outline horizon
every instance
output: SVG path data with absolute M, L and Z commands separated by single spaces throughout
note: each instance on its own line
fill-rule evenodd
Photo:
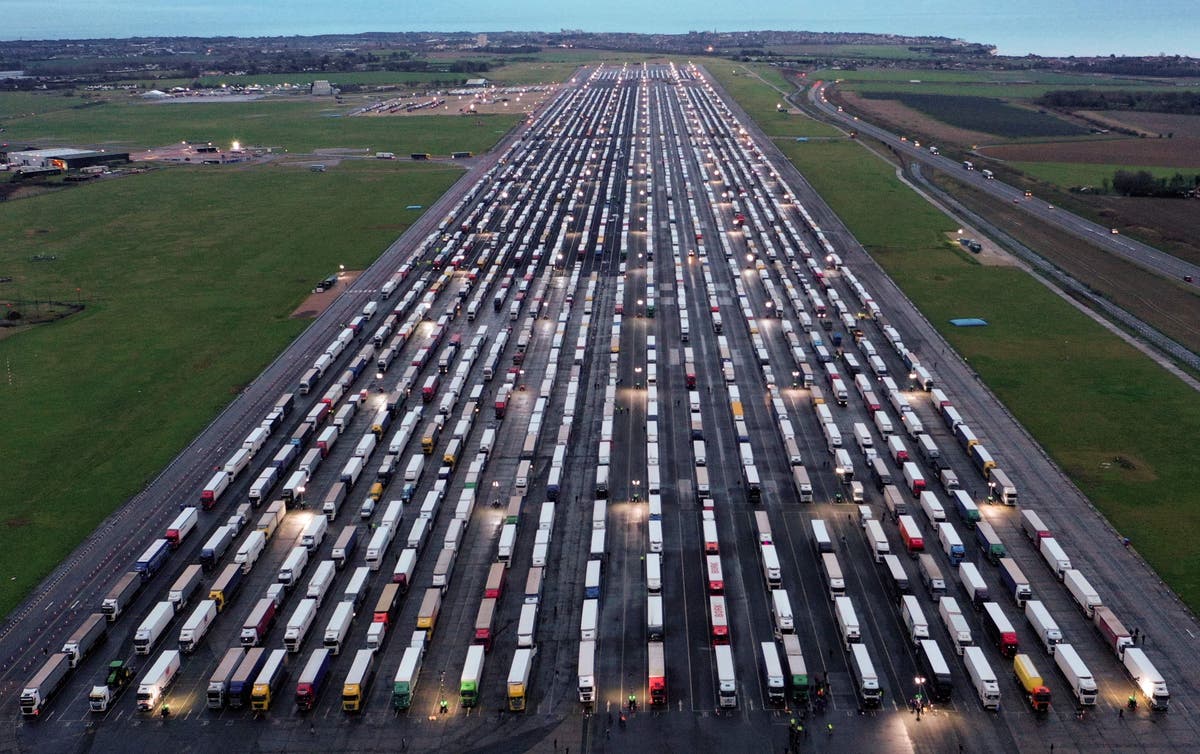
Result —
M 680 0 L 666 0 L 650 8 L 633 0 L 612 0 L 601 9 L 541 0 L 525 0 L 500 7 L 477 0 L 462 0 L 453 7 L 378 8 L 363 0 L 347 0 L 336 8 L 310 0 L 290 4 L 286 18 L 271 7 L 244 7 L 229 0 L 214 0 L 206 5 L 144 4 L 129 0 L 10 0 L 0 42 L 37 41 L 59 42 L 150 37 L 282 37 L 382 33 L 449 33 L 554 32 L 561 29 L 581 29 L 589 33 L 680 34 L 700 30 L 728 33 L 751 31 L 779 31 L 943 37 L 994 46 L 1001 56 L 1070 57 L 1179 55 L 1200 58 L 1200 19 L 1191 0 L 1161 0 L 1132 14 L 1118 6 L 1097 0 L 1011 0 L 1002 7 L 979 0 L 918 0 L 903 8 L 881 7 L 872 0 L 847 0 L 831 9 L 789 7 L 776 0 L 743 0 L 734 18 L 720 9 L 698 9 Z M 357 20 L 370 18 L 369 28 Z

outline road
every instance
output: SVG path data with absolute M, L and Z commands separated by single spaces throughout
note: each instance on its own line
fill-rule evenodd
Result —
M 102 568 L 86 544 L 30 606 L 46 623 L 12 626 L 5 639 L 20 660 L 4 673 L 11 748 L 120 750 L 246 741 L 245 748 L 276 751 L 394 748 L 512 751 L 602 751 L 693 742 L 730 749 L 787 747 L 792 717 L 809 727 L 796 743 L 807 750 L 1012 751 L 1126 745 L 1196 748 L 1193 620 L 1156 581 L 863 252 L 797 173 L 699 68 L 643 65 L 584 69 L 518 133 L 407 232 L 314 327 L 304 352 L 272 366 L 254 407 L 218 420 L 224 442 L 202 439 L 156 481 L 179 492 L 138 497 L 143 525 Z M 1051 688 L 1056 704 L 1044 720 L 1025 709 L 1006 659 L 986 640 L 983 616 L 967 606 L 964 617 L 996 676 L 1003 704 L 998 714 L 982 707 L 867 468 L 872 451 L 897 481 L 901 473 L 878 426 L 885 416 L 899 429 L 902 415 L 916 416 L 1088 664 L 1102 691 L 1096 710 L 1076 720 L 1069 690 L 981 554 L 929 467 L 930 488 Z M 166 694 L 170 718 L 140 712 L 130 692 L 103 714 L 88 713 L 86 696 L 109 658 L 129 656 L 133 631 L 217 526 L 246 501 L 250 483 L 299 429 L 327 446 L 278 530 Z M 35 721 L 20 717 L 15 699 L 24 683 L 150 541 L 274 404 L 324 352 L 335 359 L 261 451 L 110 630 L 107 644 L 84 660 Z M 911 384 L 895 338 L 902 337 L 1019 487 L 1022 507 L 1041 510 L 1078 566 L 1124 620 L 1153 636 L 1146 648 L 1173 691 L 1171 712 L 1116 714 L 1132 685 L 1018 528 L 1016 507 L 984 503 L 986 483 L 933 404 L 934 394 Z M 351 488 L 262 642 L 274 651 L 312 576 L 347 527 L 361 540 L 340 569 L 265 712 L 205 706 L 209 678 L 301 536 L 341 485 Z M 926 672 L 897 608 L 897 587 L 915 595 L 952 676 L 952 698 L 917 716 L 906 708 Z M 366 591 L 312 712 L 301 712 L 291 700 L 304 662 L 329 643 L 324 629 L 360 574 Z M 388 625 L 362 711 L 344 714 L 339 690 L 374 621 Z M 847 642 L 823 574 L 814 521 L 826 525 L 858 621 L 860 640 Z M 785 635 L 795 635 L 806 667 L 781 704 L 764 673 L 764 651 L 779 658 Z M 410 708 L 395 710 L 393 680 L 416 632 L 425 649 Z M 894 586 L 861 522 L 864 513 L 878 521 L 908 587 Z M 930 521 L 904 492 L 955 597 L 969 605 Z M 595 704 L 579 703 L 579 650 L 595 630 Z M 489 638 L 476 705 L 461 690 L 469 646 Z M 662 557 L 663 626 L 650 625 L 648 554 Z M 597 627 L 582 625 L 588 562 L 602 563 Z M 475 624 L 494 563 L 507 573 L 491 624 Z M 385 486 L 380 507 L 403 500 L 403 514 L 393 527 L 363 503 L 374 480 Z M 652 706 L 647 662 L 662 640 L 666 698 Z M 519 694 L 507 682 L 521 646 L 536 647 L 532 672 Z M 177 646 L 178 617 L 149 656 L 132 656 L 140 679 L 154 657 Z M 262 512 L 251 508 L 249 523 L 219 564 L 233 563 Z M 812 479 L 813 503 L 801 503 L 793 478 L 802 467 Z M 765 538 L 782 566 L 776 584 L 761 565 Z M 408 585 L 395 607 L 375 603 L 396 578 Z M 728 633 L 715 632 L 711 597 L 725 599 Z M 69 612 L 50 610 L 78 582 L 86 586 Z M 841 502 L 854 494 L 846 468 L 861 485 L 864 509 Z M 733 663 L 727 678 L 715 658 L 728 650 Z M 855 662 L 854 642 L 865 648 L 871 668 Z M 371 561 L 367 539 L 383 543 L 383 556 Z M 355 457 L 367 459 L 362 478 L 351 473 Z M 845 439 L 831 450 L 830 425 Z M 820 263 L 832 249 L 844 263 Z
M 830 82 L 818 82 L 808 90 L 811 105 L 848 128 L 869 135 L 926 166 L 950 174 L 955 178 L 1001 201 L 1015 203 L 1024 212 L 1048 224 L 1059 228 L 1103 250 L 1121 257 L 1155 273 L 1177 280 L 1200 277 L 1200 267 L 1129 237 L 1113 234 L 1112 230 L 1056 207 L 1036 197 L 1026 197 L 1024 191 L 994 179 L 985 178 L 981 170 L 964 170 L 962 163 L 940 154 L 933 154 L 911 141 L 843 111 L 828 101 L 825 94 Z

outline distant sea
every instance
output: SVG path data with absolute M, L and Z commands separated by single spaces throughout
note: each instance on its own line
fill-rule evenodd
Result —
M 1109 0 L 852 0 L 816 3 L 793 0 L 746 0 L 710 4 L 687 0 L 510 0 L 458 0 L 424 3 L 381 3 L 376 0 L 292 0 L 286 3 L 246 3 L 239 0 L 210 0 L 200 3 L 171 0 L 3 0 L 5 22 L 0 28 L 0 39 L 69 39 L 144 36 L 275 36 L 365 32 L 542 30 L 577 29 L 596 32 L 682 33 L 695 30 L 735 31 L 761 29 L 887 33 L 943 36 L 996 45 L 1005 55 L 1154 55 L 1159 53 L 1200 56 L 1200 8 L 1195 0 L 1149 0 L 1144 3 L 1122 3 Z

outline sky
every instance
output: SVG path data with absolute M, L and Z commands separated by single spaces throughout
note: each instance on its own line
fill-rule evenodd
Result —
M 292 0 L 288 3 L 235 0 L 0 0 L 0 39 L 65 39 L 143 36 L 277 36 L 356 32 L 554 30 L 563 28 L 654 33 L 679 33 L 696 30 L 732 31 L 762 29 L 864 32 L 943 36 L 996 45 L 1003 55 L 1131 55 L 1180 54 L 1200 57 L 1200 7 L 1195 0 L 1153 0 L 1137 4 L 1100 0 L 842 0 L 816 3 L 809 0 L 739 0 L 735 3 L 700 3 L 693 0 L 455 0 L 385 3 L 373 0 Z

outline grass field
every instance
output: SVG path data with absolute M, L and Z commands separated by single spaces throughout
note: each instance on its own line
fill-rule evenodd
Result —
M 263 100 L 248 102 L 114 102 L 81 110 L 59 110 L 7 121 L 5 140 L 136 149 L 187 141 L 228 143 L 236 139 L 247 145 L 279 146 L 294 152 L 310 152 L 318 148 L 343 147 L 400 153 L 425 152 L 444 155 L 456 150 L 482 152 L 520 120 L 520 116 L 418 116 L 390 118 L 337 117 L 352 109 L 348 106 L 338 106 L 332 101 L 304 101 Z M 0 107 L 4 107 L 6 95 L 0 95 Z
M 1036 179 L 1054 184 L 1065 189 L 1076 187 L 1101 187 L 1105 180 L 1111 181 L 1115 172 L 1121 170 L 1133 172 L 1148 171 L 1157 177 L 1168 178 L 1175 174 L 1194 175 L 1200 171 L 1169 167 L 1151 166 L 1098 165 L 1094 164 L 1042 162 L 1012 162 L 1007 165 Z
M 83 299 L 84 313 L 0 340 L 0 355 L 10 375 L 0 386 L 5 431 L 0 435 L 2 522 L 0 526 L 0 614 L 5 613 L 110 512 L 141 487 L 309 323 L 288 318 L 316 281 L 343 265 L 348 269 L 363 269 L 421 213 L 401 209 L 410 203 L 428 206 L 461 175 L 460 170 L 365 160 L 317 173 L 273 166 L 203 170 L 176 168 L 97 183 L 0 206 L 0 248 L 4 248 L 5 272 L 17 280 L 4 286 L 4 296 Z M 34 254 L 58 256 L 56 263 L 27 261 Z
M 906 83 L 915 80 L 925 84 L 981 83 L 1003 83 L 1021 85 L 1050 85 L 1054 88 L 1085 89 L 1097 86 L 1123 88 L 1163 88 L 1165 84 L 1133 78 L 1083 75 L 1051 71 L 943 70 L 914 68 L 865 68 L 854 70 L 822 69 L 809 72 L 808 79 L 842 80 L 857 87 L 857 82 L 885 82 Z M 1179 86 L 1200 85 L 1200 81 L 1180 79 Z
M 897 181 L 891 167 L 866 154 L 853 143 L 831 142 L 781 146 L 873 255 L 1122 534 L 1129 537 L 1142 554 L 1193 609 L 1200 608 L 1200 521 L 1190 514 L 1188 505 L 1200 480 L 1200 469 L 1183 449 L 1200 433 L 1200 402 L 1185 385 L 1017 269 L 974 265 L 944 242 L 943 233 L 954 228 L 950 221 Z M 985 328 L 953 328 L 946 320 L 961 316 L 981 316 L 991 324 Z
M 916 93 L 893 93 L 889 94 L 866 94 L 868 99 L 896 99 L 906 106 L 921 112 L 932 118 L 955 127 L 988 133 L 1007 138 L 1076 136 L 1088 134 L 1088 130 L 1054 116 L 1025 108 L 1016 107 L 1001 100 L 989 97 L 967 96 L 950 96 Z
M 705 67 L 721 85 L 756 121 L 768 136 L 794 137 L 841 136 L 840 132 L 828 125 L 803 114 L 791 114 L 777 111 L 776 106 L 783 102 L 783 95 L 755 75 L 750 67 L 744 64 L 713 60 L 704 62 Z M 790 91 L 791 85 L 785 85 L 785 91 Z M 774 69 L 770 69 L 772 73 L 779 74 Z

